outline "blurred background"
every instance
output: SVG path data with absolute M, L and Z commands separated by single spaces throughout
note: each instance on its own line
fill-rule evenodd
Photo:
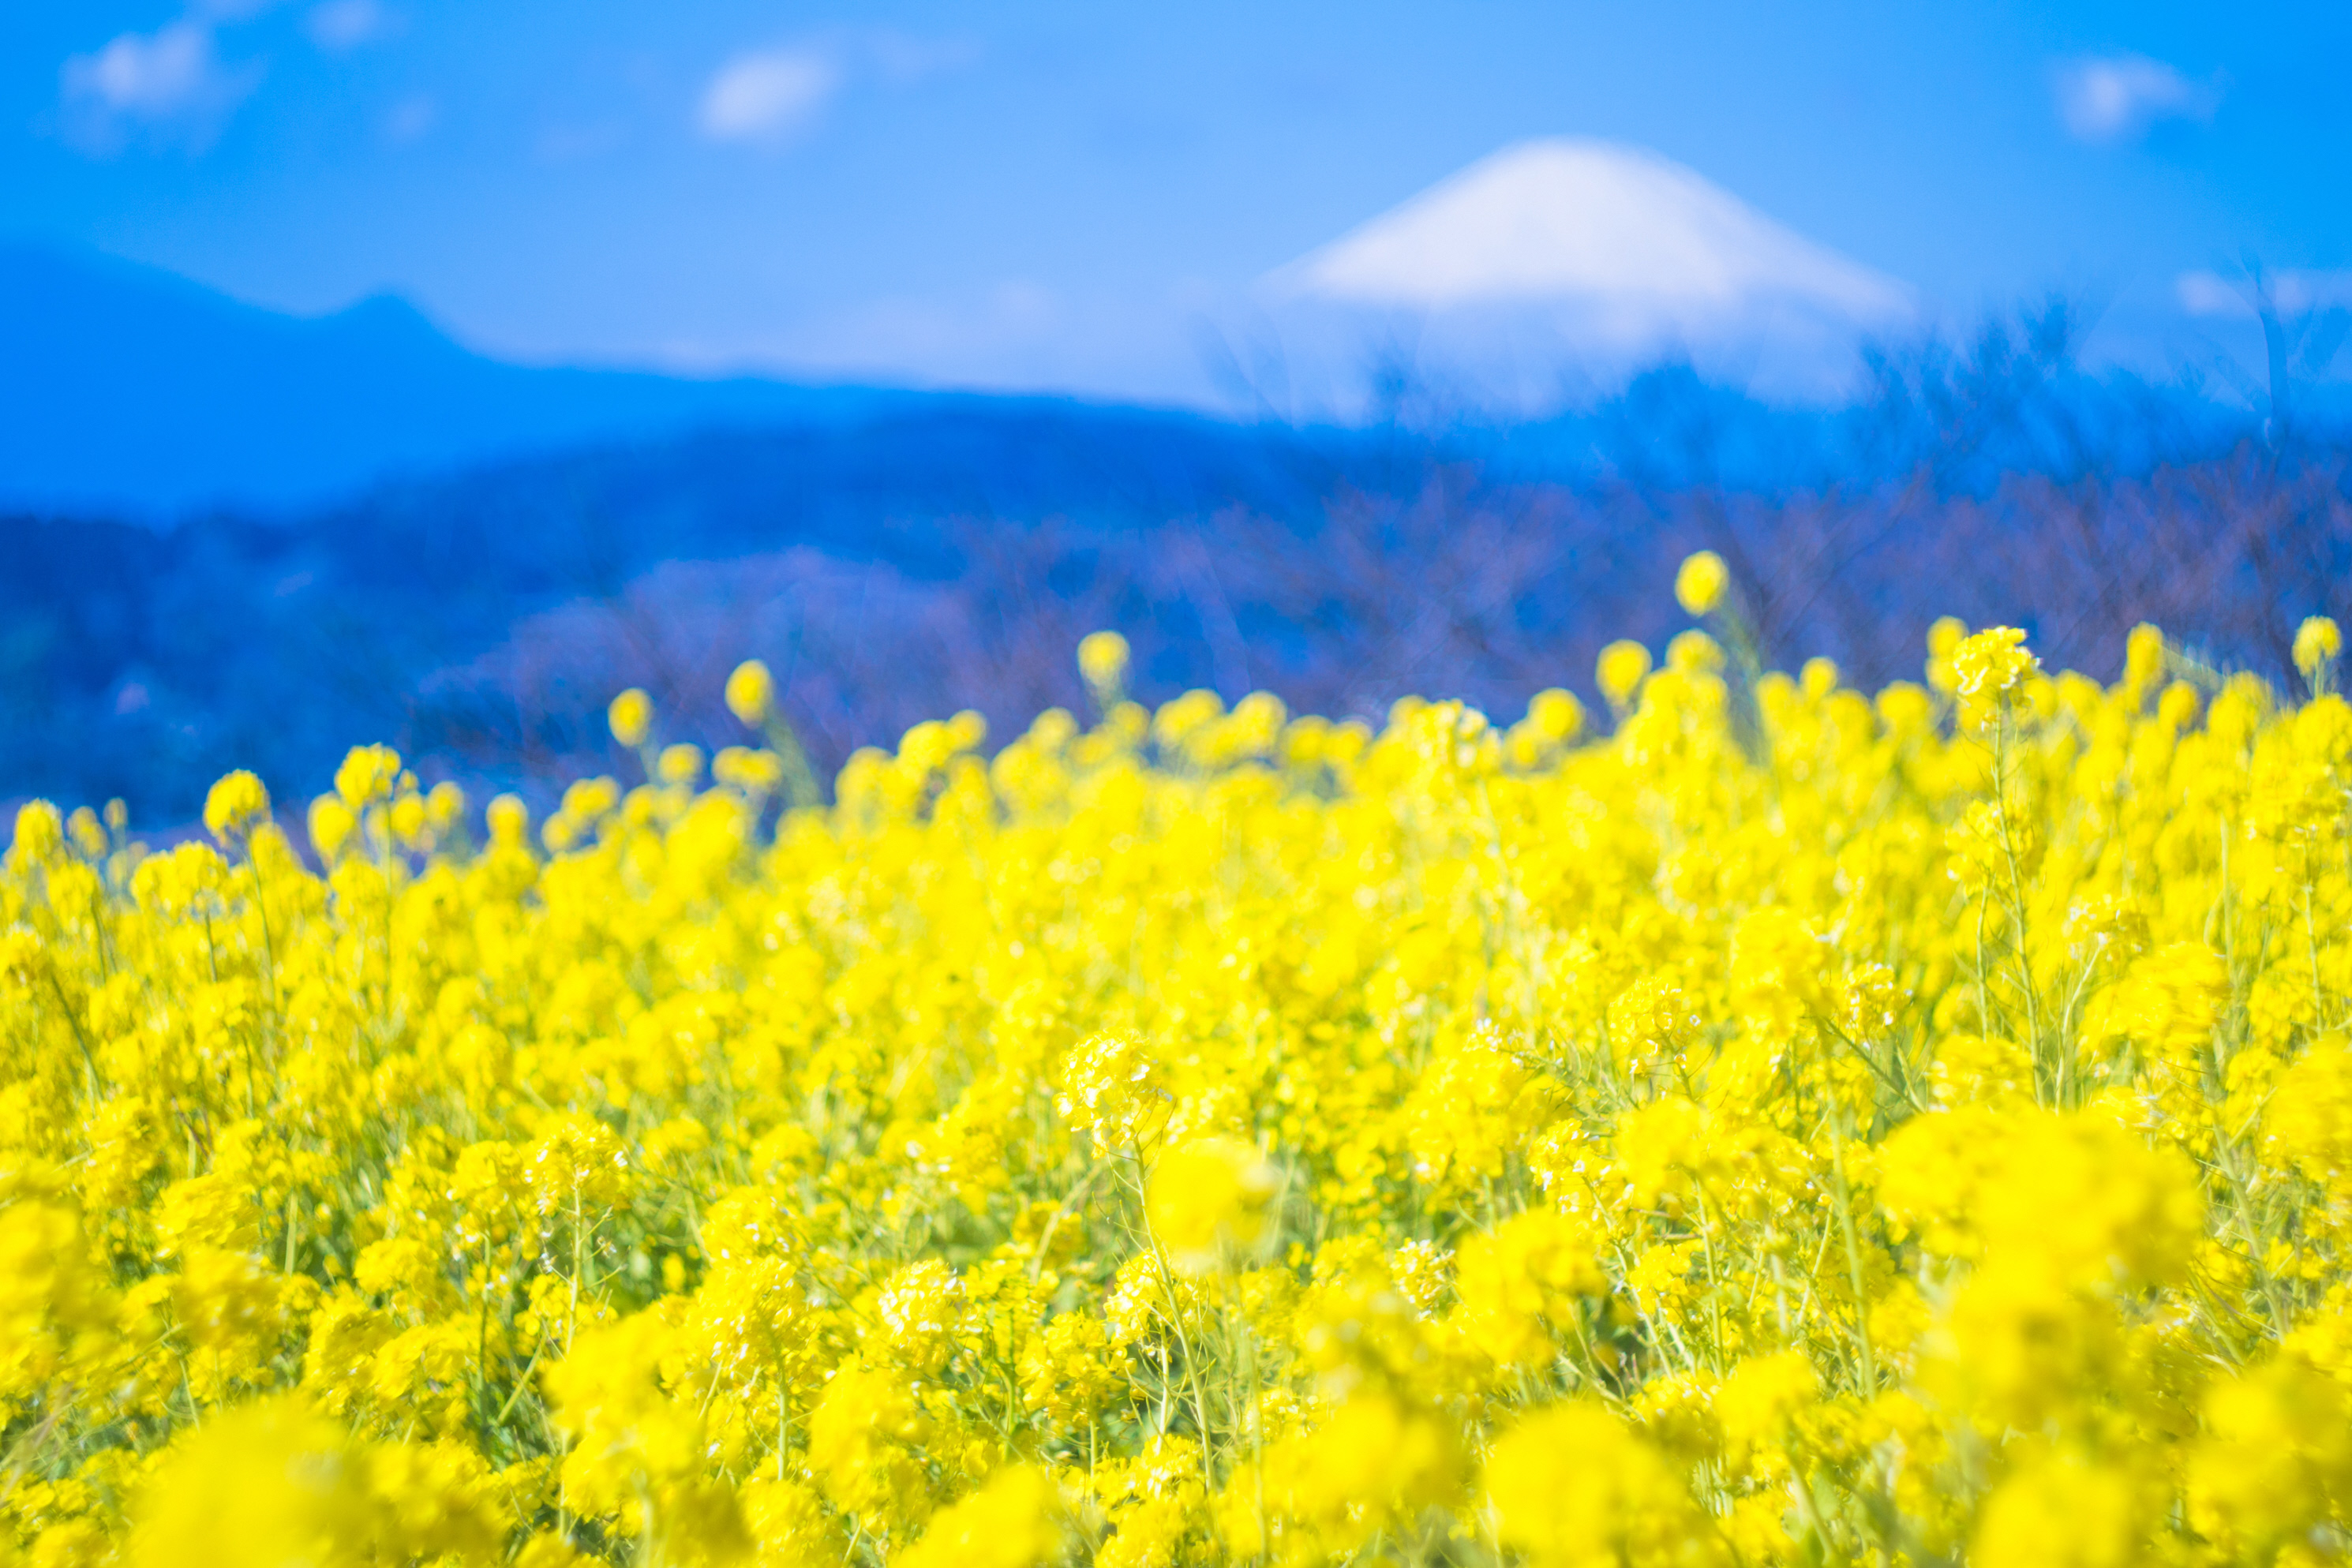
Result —
M 737 660 L 763 657 L 822 773 L 919 719 L 977 707 L 1004 737 L 1048 705 L 1084 707 L 1072 647 L 1097 627 L 1131 639 L 1139 697 L 1272 689 L 1298 710 L 1376 716 L 1401 694 L 1468 697 L 1507 719 L 1540 687 L 1588 689 L 1603 643 L 1674 634 L 1673 565 L 1702 546 L 1730 560 L 1772 659 L 1832 656 L 1860 683 L 1916 677 L 1937 615 L 2023 625 L 2046 660 L 2112 675 L 2130 626 L 2153 620 L 2210 664 L 2285 677 L 2299 618 L 2352 612 L 2351 13 L 2338 5 L 1788 4 L 1135 5 L 751 4 L 751 0 L 59 0 L 0 15 L 0 800 L 125 800 L 150 827 L 186 821 L 218 773 L 249 766 L 289 801 L 323 789 L 346 745 L 389 740 L 426 777 L 545 794 L 578 771 L 620 768 L 602 710 L 625 685 L 654 694 L 667 740 L 740 741 L 719 689 Z

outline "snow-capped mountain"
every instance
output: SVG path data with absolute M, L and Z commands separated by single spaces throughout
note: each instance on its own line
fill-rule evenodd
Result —
M 1361 339 L 1369 329 L 1410 340 L 1418 357 L 1467 382 L 1513 383 L 1523 395 L 1564 367 L 1600 379 L 1673 353 L 1766 383 L 1804 386 L 1836 378 L 1859 335 L 1899 325 L 1913 314 L 1907 287 L 1790 229 L 1693 171 L 1647 150 L 1605 141 L 1555 137 L 1505 147 L 1266 277 L 1258 294 L 1284 334 L 1309 343 Z

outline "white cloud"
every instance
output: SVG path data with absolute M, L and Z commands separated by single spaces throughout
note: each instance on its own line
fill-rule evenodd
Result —
M 305 30 L 318 47 L 331 53 L 343 53 L 385 37 L 397 30 L 402 19 L 374 0 L 323 0 L 310 8 L 304 18 Z
M 260 68 L 232 68 L 220 59 L 211 22 L 190 17 L 172 23 L 152 33 L 122 33 L 93 53 L 69 57 L 60 71 L 61 89 L 69 136 L 89 152 L 116 152 L 135 133 L 200 149 L 211 141 L 226 116 L 258 83 Z
M 728 61 L 712 78 L 702 97 L 698 118 L 702 133 L 711 141 L 780 147 L 810 124 L 840 86 L 841 69 L 831 55 L 807 48 L 781 48 L 741 54 Z
M 729 59 L 708 81 L 698 108 L 698 126 L 707 140 L 778 149 L 808 130 L 834 99 L 854 82 L 907 87 L 971 67 L 980 56 L 979 47 L 968 39 L 923 37 L 886 28 L 835 29 L 800 44 L 741 52 Z
M 2210 120 L 2222 96 L 2219 83 L 2194 82 L 2170 65 L 2137 54 L 2077 59 L 2059 69 L 2055 85 L 2059 115 L 2067 131 L 2080 141 L 2098 144 L 2137 141 L 2156 122 L 2169 120 Z
M 2252 316 L 2259 293 L 2266 289 L 2270 305 L 2285 317 L 2321 308 L 2352 305 L 2352 270 L 2314 271 L 2291 270 L 2266 274 L 2262 279 L 2263 290 L 2256 290 L 2250 280 L 2231 282 L 2208 270 L 2184 272 L 2176 281 L 2176 294 L 2185 312 L 2197 317 Z

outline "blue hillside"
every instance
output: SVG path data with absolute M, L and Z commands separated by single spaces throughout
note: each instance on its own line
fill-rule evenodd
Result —
M 800 387 L 753 379 L 700 381 L 625 371 L 529 368 L 501 363 L 462 349 L 404 300 L 379 296 L 323 318 L 294 318 L 240 303 L 171 274 L 100 256 L 20 244 L 0 246 L 0 507 L 163 518 L 213 506 L 284 511 L 316 504 L 390 475 L 427 472 L 624 434 L 642 436 L 714 423 L 825 421 L 887 406 L 907 394 Z

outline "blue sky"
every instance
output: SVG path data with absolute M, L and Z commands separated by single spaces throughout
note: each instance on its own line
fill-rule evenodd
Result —
M 1928 319 L 1949 321 L 2058 287 L 2105 308 L 2111 350 L 2153 361 L 2192 361 L 2237 330 L 2226 309 L 2179 279 L 2253 256 L 2324 295 L 2352 265 L 2351 7 L 1905 3 L 1383 4 L 764 5 L 717 0 L 152 0 L 11 6 L 0 17 L 0 180 L 9 227 L 166 267 L 263 305 L 313 313 L 390 288 L 484 350 L 530 359 L 760 368 L 817 375 L 1183 398 L 1208 395 L 1201 338 L 1225 329 L 1255 281 L 1498 149 L 1536 136 L 1601 137 L 1652 149 L 1812 241 L 1914 290 Z

